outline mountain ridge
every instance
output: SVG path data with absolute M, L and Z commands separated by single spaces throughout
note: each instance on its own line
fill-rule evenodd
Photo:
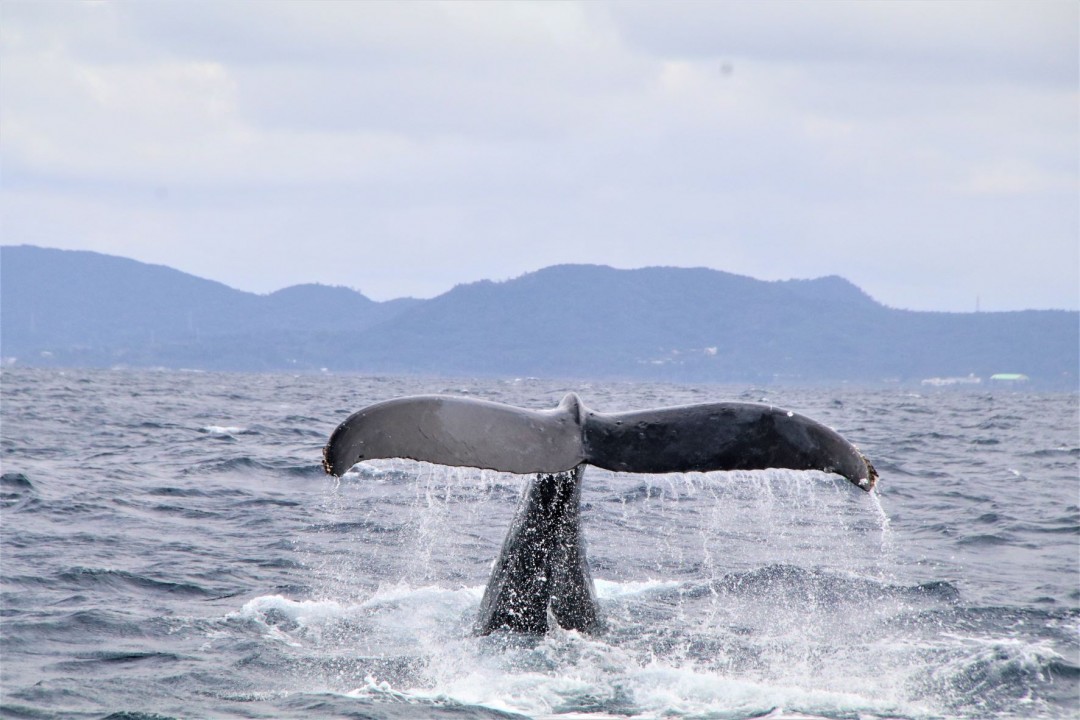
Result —
M 68 251 L 25 246 L 0 246 L 0 354 L 22 365 L 157 366 L 231 370 L 335 370 L 348 372 L 649 379 L 701 382 L 879 382 L 886 379 L 914 382 L 924 377 L 1020 372 L 1045 385 L 1075 388 L 1080 340 L 1080 312 L 1038 310 L 1001 313 L 932 313 L 889 308 L 840 275 L 770 282 L 707 268 L 650 267 L 626 270 L 600 265 L 558 264 L 506 280 L 463 283 L 434 298 L 375 301 L 349 288 L 306 283 L 258 296 L 163 266 L 85 251 Z

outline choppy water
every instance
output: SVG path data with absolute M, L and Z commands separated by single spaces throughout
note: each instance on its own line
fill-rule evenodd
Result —
M 13 718 L 192 718 L 211 717 L 484 718 L 513 716 L 583 718 L 939 718 L 1074 717 L 1080 710 L 1080 545 L 1078 405 L 1076 394 L 746 388 L 309 376 L 7 370 L 2 374 L 2 693 L 0 715 Z M 472 637 L 469 631 L 489 570 L 523 484 L 519 476 L 384 461 L 335 481 L 320 470 L 320 448 L 337 422 L 366 403 L 418 392 L 459 392 L 529 407 L 552 407 L 568 389 L 602 412 L 725 399 L 764 400 L 817 417 L 858 443 L 881 471 L 880 494 L 868 495 L 829 475 L 783 471 L 646 476 L 586 470 L 583 517 L 607 631 L 595 638 L 557 631 L 534 643 Z

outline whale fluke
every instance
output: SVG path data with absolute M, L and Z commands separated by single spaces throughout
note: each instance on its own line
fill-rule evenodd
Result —
M 522 474 L 567 472 L 584 463 L 614 471 L 648 473 L 768 469 L 818 470 L 841 475 L 865 491 L 873 488 L 878 474 L 864 456 L 837 432 L 805 416 L 764 404 L 722 402 L 609 414 L 589 410 L 570 392 L 554 410 L 530 410 L 487 401 L 451 396 L 430 395 L 401 398 L 374 404 L 351 415 L 333 433 L 324 450 L 324 469 L 338 477 L 359 461 L 381 458 L 404 458 L 454 466 L 472 467 Z
M 363 459 L 399 458 L 536 475 L 527 485 L 485 591 L 475 629 L 481 635 L 503 630 L 537 635 L 547 632 L 550 618 L 565 629 L 594 633 L 602 628 L 580 523 L 580 486 L 586 463 L 615 471 L 650 473 L 778 468 L 821 470 L 838 474 L 869 491 L 878 477 L 872 465 L 838 433 L 806 417 L 766 405 L 742 403 L 712 403 L 605 415 L 588 409 L 571 393 L 553 410 L 534 411 L 470 398 L 432 395 L 402 398 L 375 404 L 354 413 L 336 428 L 324 450 L 324 469 L 338 477 Z
M 840 474 L 864 490 L 873 489 L 877 474 L 861 452 L 835 431 L 795 412 L 751 403 L 716 403 L 606 414 L 586 408 L 572 392 L 554 410 L 530 410 L 464 397 L 425 395 L 388 400 L 355 412 L 337 427 L 322 452 L 326 473 L 343 476 L 357 462 L 382 458 L 402 458 L 521 474 L 537 473 L 528 483 L 486 588 L 474 629 L 483 636 L 502 629 L 533 635 L 545 634 L 551 619 L 564 628 L 591 634 L 603 627 L 580 525 L 581 480 L 586 464 L 629 473 L 678 473 L 721 470 L 763 470 L 769 466 Z

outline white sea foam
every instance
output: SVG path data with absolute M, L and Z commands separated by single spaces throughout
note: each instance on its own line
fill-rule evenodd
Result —
M 343 618 L 350 611 L 350 607 L 333 600 L 308 600 L 298 601 L 289 599 L 279 595 L 271 595 L 258 597 L 247 602 L 236 615 L 242 618 L 265 622 L 269 613 L 276 612 L 302 626 L 309 626 Z
M 655 658 L 644 659 L 611 644 L 572 633 L 553 631 L 537 647 L 499 656 L 486 655 L 475 647 L 456 646 L 431 664 L 433 687 L 396 687 L 384 680 L 369 678 L 366 686 L 353 691 L 356 696 L 404 699 L 409 702 L 450 702 L 480 706 L 542 718 L 608 717 L 604 707 L 623 709 L 619 717 L 645 718 L 711 716 L 720 707 L 729 715 L 793 719 L 855 714 L 861 717 L 919 716 L 922 709 L 898 702 L 887 693 L 875 694 L 827 690 L 778 679 L 753 679 Z
M 200 431 L 211 435 L 236 435 L 246 432 L 245 428 L 237 426 L 208 425 L 200 428 Z
M 677 581 L 658 580 L 616 582 L 596 578 L 594 582 L 598 599 L 604 600 L 620 598 L 652 592 L 678 589 L 683 584 Z
M 621 642 L 605 636 L 591 637 L 555 628 L 535 644 L 501 647 L 495 640 L 473 637 L 461 618 L 472 618 L 482 593 L 481 586 L 455 588 L 401 583 L 382 587 L 368 597 L 351 604 L 330 600 L 292 600 L 276 594 L 248 600 L 236 615 L 265 624 L 270 638 L 297 646 L 300 636 L 318 639 L 333 624 L 361 619 L 369 623 L 368 636 L 381 638 L 375 646 L 387 656 L 412 655 L 423 659 L 423 678 L 400 684 L 392 677 L 372 676 L 348 695 L 386 702 L 477 705 L 540 718 L 586 716 L 593 720 L 607 716 L 605 709 L 622 708 L 619 717 L 707 716 L 721 706 L 735 717 L 741 714 L 791 720 L 844 714 L 867 717 L 922 716 L 926 711 L 903 700 L 894 677 L 867 682 L 873 673 L 859 673 L 827 682 L 798 657 L 792 657 L 790 673 L 775 663 L 757 673 L 708 666 L 716 659 L 695 658 L 680 651 L 661 656 L 633 643 Z M 648 597 L 653 592 L 677 589 L 682 583 L 663 580 L 620 582 L 597 580 L 600 602 Z M 295 629 L 274 621 L 276 615 L 293 622 Z M 905 648 L 878 648 L 887 654 Z

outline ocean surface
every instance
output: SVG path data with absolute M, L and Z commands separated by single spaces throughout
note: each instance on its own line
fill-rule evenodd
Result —
M 1077 394 L 1038 394 L 999 388 L 810 389 L 335 376 L 5 369 L 0 377 L 2 625 L 0 629 L 0 716 L 7 718 L 591 718 L 1074 718 L 1080 714 L 1080 425 Z M 882 474 L 872 495 L 824 473 L 781 471 L 639 476 L 586 469 L 581 512 L 606 630 L 595 638 L 557 630 L 542 638 L 474 637 L 470 631 L 485 582 L 524 483 L 520 476 L 394 460 L 359 466 L 340 480 L 325 476 L 320 466 L 321 448 L 332 429 L 356 408 L 394 396 L 430 392 L 464 394 L 528 407 L 551 408 L 571 389 L 595 410 L 614 411 L 718 400 L 764 401 L 820 419 L 860 446 Z

